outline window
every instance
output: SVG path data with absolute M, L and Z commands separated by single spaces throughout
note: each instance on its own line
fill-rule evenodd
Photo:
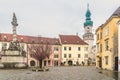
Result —
M 109 32 L 108 27 L 105 29 L 105 35 L 107 36 Z
M 102 52 L 102 44 L 100 44 L 100 52 Z
M 58 58 L 58 54 L 54 54 L 54 58 Z
M 78 56 L 79 59 L 81 57 L 79 53 Z
M 102 39 L 102 32 L 100 32 L 100 39 Z
M 88 58 L 88 54 L 85 54 L 85 58 Z
M 66 46 L 65 48 L 64 46 L 64 50 L 67 50 Z
M 82 48 L 78 47 L 78 51 L 82 50 L 80 49 Z
M 68 57 L 66 56 L 68 55 L 64 54 L 64 58 Z
M 85 47 L 84 50 L 87 51 L 88 51 L 88 47 Z
M 108 50 L 109 46 L 108 45 L 108 40 L 106 40 L 105 43 L 106 50 Z
M 71 47 L 69 47 L 69 50 L 71 50 Z
M 97 44 L 97 52 L 99 52 L 99 44 Z
M 99 40 L 99 34 L 97 34 L 97 40 Z
M 71 54 L 69 54 L 69 58 L 71 58 Z
M 108 56 L 105 56 L 105 64 L 108 65 Z
M 58 51 L 58 47 L 54 47 L 54 51 Z

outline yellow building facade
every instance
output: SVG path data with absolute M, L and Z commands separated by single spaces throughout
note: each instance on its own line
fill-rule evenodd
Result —
M 97 47 L 96 62 L 96 68 L 98 68 L 110 70 L 118 70 L 118 27 L 117 23 L 120 19 L 120 15 L 117 13 L 120 12 L 119 8 L 120 9 L 119 7 L 106 22 L 97 28 L 96 33 L 96 43 Z

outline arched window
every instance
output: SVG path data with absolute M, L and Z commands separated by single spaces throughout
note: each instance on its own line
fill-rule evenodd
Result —
M 35 66 L 35 61 L 33 60 L 31 61 L 30 62 L 30 66 Z

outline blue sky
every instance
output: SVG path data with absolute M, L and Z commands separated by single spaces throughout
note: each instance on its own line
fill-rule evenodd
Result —
M 12 27 L 11 23 L 13 14 L 15 11 L 18 21 L 17 33 L 19 34 L 36 36 L 41 35 L 41 36 L 50 37 L 58 37 L 59 34 L 68 34 L 73 35 L 77 33 L 78 33 L 81 38 L 84 33 L 84 29 L 83 24 L 85 21 L 85 15 L 87 8 L 87 3 L 89 3 L 89 7 L 92 15 L 91 16 L 92 21 L 94 22 L 93 30 L 94 32 L 96 28 L 105 22 L 120 5 L 120 0 L 0 0 L 0 32 L 8 33 L 12 33 Z

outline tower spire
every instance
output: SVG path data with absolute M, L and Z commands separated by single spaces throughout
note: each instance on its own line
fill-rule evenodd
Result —
M 15 13 L 13 13 L 13 16 L 11 24 L 13 25 L 13 42 L 16 42 L 17 40 L 17 36 L 16 27 L 18 26 L 17 21 L 17 19 Z
M 89 8 L 89 3 L 87 3 L 87 11 Z
M 87 26 L 93 26 L 93 21 L 91 21 L 91 13 L 89 9 L 89 4 L 87 4 L 87 10 L 85 15 L 86 17 L 86 22 L 84 22 L 84 27 Z

